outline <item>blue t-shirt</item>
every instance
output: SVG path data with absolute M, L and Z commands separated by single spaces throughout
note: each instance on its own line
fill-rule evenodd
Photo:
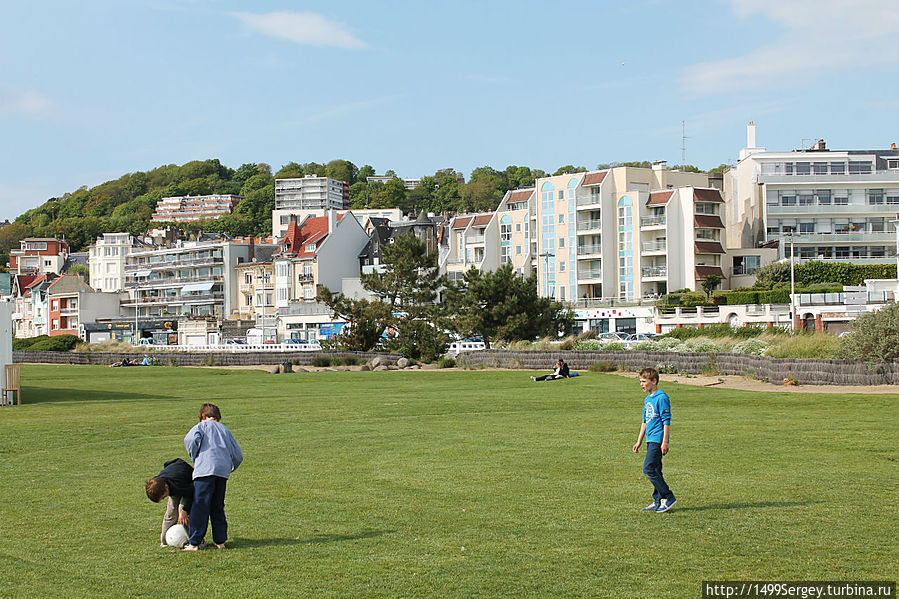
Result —
M 655 392 L 646 396 L 643 413 L 643 421 L 646 425 L 645 440 L 649 442 L 661 443 L 663 439 L 664 425 L 670 425 L 671 419 L 671 412 L 669 396 L 663 391 L 658 388 Z

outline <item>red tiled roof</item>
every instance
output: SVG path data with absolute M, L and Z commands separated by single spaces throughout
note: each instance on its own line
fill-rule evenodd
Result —
M 695 266 L 695 279 L 702 279 L 712 275 L 716 275 L 723 278 L 724 276 L 723 270 L 717 266 Z
M 516 190 L 511 193 L 509 200 L 509 203 L 516 203 L 525 202 L 529 200 L 535 191 L 532 187 L 529 189 Z
M 675 191 L 671 190 L 667 191 L 656 192 L 650 193 L 649 199 L 646 205 L 648 206 L 659 205 L 663 205 L 667 203 Z
M 319 217 L 310 217 L 305 220 L 301 228 L 292 220 L 287 231 L 279 243 L 288 245 L 285 253 L 301 257 L 311 257 L 315 255 L 315 251 L 305 251 L 305 245 L 312 243 L 319 244 L 328 234 L 328 215 Z M 339 222 L 344 215 L 337 215 L 335 222 Z M 282 254 L 280 247 L 273 255 L 278 255 Z
M 454 229 L 462 229 L 467 227 L 469 223 L 472 219 L 472 217 L 469 216 L 465 217 L 459 217 L 454 219 L 452 227 Z
M 603 171 L 599 172 L 591 172 L 586 174 L 582 183 L 584 186 L 601 184 L 608 173 L 608 171 Z
M 694 201 L 699 202 L 716 202 L 723 203 L 724 201 L 718 189 L 694 189 Z
M 719 216 L 715 215 L 694 215 L 694 227 L 715 228 L 725 228 Z
M 473 221 L 472 226 L 484 226 L 488 224 L 493 219 L 493 214 L 487 214 L 485 215 L 479 215 L 475 216 Z
M 695 254 L 724 254 L 725 251 L 719 242 L 703 241 L 695 241 Z

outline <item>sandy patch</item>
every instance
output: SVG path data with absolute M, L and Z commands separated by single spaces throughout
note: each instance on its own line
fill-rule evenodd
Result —
M 761 392 L 815 393 L 842 394 L 850 393 L 867 394 L 899 394 L 899 386 L 889 385 L 857 386 L 817 385 L 779 385 L 760 381 L 737 375 L 723 375 L 715 376 L 662 374 L 660 377 L 662 385 L 666 382 L 675 382 L 679 384 Z M 628 372 L 615 372 L 614 374 L 635 379 L 639 378 L 636 373 Z

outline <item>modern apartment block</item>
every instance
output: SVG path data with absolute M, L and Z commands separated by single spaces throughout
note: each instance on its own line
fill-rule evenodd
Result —
M 302 178 L 275 179 L 275 210 L 347 209 L 349 205 L 349 188 L 348 183 L 327 177 L 321 177 L 313 175 L 307 175 Z
M 755 247 L 768 242 L 779 242 L 779 257 L 789 257 L 792 242 L 797 260 L 845 261 L 860 264 L 891 263 L 896 260 L 896 236 L 893 230 L 899 211 L 899 152 L 895 145 L 883 150 L 829 150 L 822 139 L 810 148 L 788 152 L 770 152 L 756 144 L 755 123 L 749 123 L 747 131 L 747 147 L 742 150 L 736 167 L 728 171 L 725 181 L 725 196 L 728 204 L 727 233 L 730 245 L 737 247 Z
M 176 247 L 132 252 L 126 256 L 125 271 L 125 287 L 130 297 L 122 302 L 122 306 L 141 317 L 156 318 L 169 315 L 226 317 L 239 312 L 238 289 L 235 279 L 237 265 L 248 261 L 251 248 L 249 244 L 233 242 L 229 239 L 180 242 Z
M 533 224 L 532 220 L 535 209 L 535 188 L 523 188 L 508 191 L 501 201 L 496 211 L 499 231 L 499 265 L 503 265 L 509 263 L 517 274 L 527 277 L 534 273 L 534 259 L 531 235 Z
M 92 288 L 104 292 L 113 292 L 123 290 L 125 281 L 124 270 L 126 256 L 133 251 L 152 249 L 149 245 L 142 242 L 129 233 L 105 233 L 92 244 L 89 249 L 89 282 Z
M 156 210 L 152 216 L 151 221 L 172 222 L 183 222 L 218 218 L 223 215 L 230 214 L 243 197 L 234 195 L 212 194 L 214 195 L 168 197 L 158 200 Z
M 531 255 L 538 277 L 538 293 L 588 308 L 593 300 L 612 298 L 629 301 L 662 294 L 672 289 L 685 288 L 696 289 L 697 277 L 703 272 L 689 266 L 720 266 L 717 249 L 701 258 L 691 252 L 712 250 L 711 246 L 696 245 L 696 229 L 712 229 L 716 227 L 697 226 L 693 215 L 711 216 L 718 214 L 723 201 L 708 199 L 718 191 L 708 188 L 707 174 L 668 170 L 662 162 L 650 168 L 618 167 L 602 171 L 582 172 L 541 178 L 536 181 L 535 216 L 531 240 Z M 675 260 L 690 259 L 675 270 L 668 271 L 669 255 Z M 678 190 L 665 197 L 652 193 Z M 695 192 L 699 192 L 703 200 L 697 202 Z M 668 223 L 669 210 L 674 218 Z
M 442 267 L 451 281 L 460 280 L 466 270 L 473 267 L 485 271 L 492 271 L 499 267 L 499 234 L 496 213 L 490 213 L 459 215 L 453 218 L 449 227 L 449 251 L 443 256 Z

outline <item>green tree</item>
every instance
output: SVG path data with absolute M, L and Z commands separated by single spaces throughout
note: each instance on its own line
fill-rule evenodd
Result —
M 384 209 L 385 208 L 403 208 L 406 203 L 406 191 L 402 181 L 397 178 L 393 178 L 384 183 L 371 183 L 368 187 L 369 202 L 368 203 L 370 208 Z
M 358 173 L 358 168 L 352 162 L 341 159 L 330 161 L 326 166 L 325 172 L 326 176 L 345 182 L 351 186 L 356 180 Z
M 462 336 L 481 335 L 487 347 L 495 340 L 530 340 L 538 337 L 549 336 L 555 337 L 571 329 L 574 314 L 564 305 L 550 298 L 538 296 L 536 276 L 525 278 L 517 275 L 508 263 L 493 272 L 485 272 L 472 268 L 465 272 L 461 281 L 448 286 L 445 293 L 447 311 L 450 316 L 453 329 Z
M 574 166 L 569 164 L 564 166 L 559 167 L 554 173 L 553 176 L 556 176 L 568 173 L 572 173 L 583 172 L 587 170 L 584 166 Z
M 720 284 L 722 280 L 722 276 L 711 274 L 701 280 L 701 285 L 709 300 L 711 299 L 711 294 L 715 289 Z
M 334 294 L 326 287 L 322 287 L 318 294 L 318 300 L 328 306 L 334 315 L 347 323 L 334 341 L 341 348 L 351 351 L 369 351 L 376 348 L 380 342 L 383 334 L 390 321 L 391 313 L 388 305 L 383 302 L 349 298 L 340 293 Z

